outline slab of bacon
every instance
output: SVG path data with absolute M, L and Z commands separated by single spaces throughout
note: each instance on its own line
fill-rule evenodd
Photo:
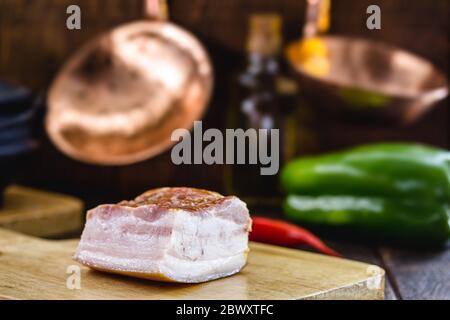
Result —
M 77 261 L 92 268 L 103 271 L 162 281 L 189 283 L 198 283 L 232 275 L 240 271 L 246 263 L 248 248 L 248 233 L 251 227 L 251 222 L 246 204 L 233 195 L 225 197 L 215 192 L 191 188 L 161 188 L 148 191 L 131 201 L 123 201 L 117 204 L 107 204 L 98 206 L 88 212 L 85 228 L 75 255 Z

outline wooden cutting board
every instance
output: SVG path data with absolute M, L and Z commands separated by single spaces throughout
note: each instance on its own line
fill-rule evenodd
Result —
M 35 189 L 16 185 L 11 185 L 4 191 L 4 205 L 0 210 L 0 227 L 17 231 L 26 234 L 41 237 L 53 237 L 76 232 L 82 230 L 84 211 L 82 201 L 74 197 Z
M 160 283 L 97 272 L 80 265 L 71 259 L 79 240 L 54 241 L 38 239 L 0 228 L 0 299 L 384 299 L 384 270 L 373 265 L 296 250 L 260 244 L 252 243 L 247 266 L 239 274 L 226 278 L 202 284 L 193 285 Z M 70 289 L 76 281 L 77 268 L 80 272 L 80 289 Z

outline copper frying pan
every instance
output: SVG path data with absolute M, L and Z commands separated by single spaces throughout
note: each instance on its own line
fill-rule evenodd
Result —
M 191 129 L 194 121 L 200 119 L 208 103 L 213 83 L 212 67 L 206 51 L 195 37 L 185 30 L 165 20 L 167 16 L 166 0 L 145 0 L 145 15 L 152 19 L 134 22 L 117 27 L 111 31 L 87 43 L 65 64 L 50 88 L 48 100 L 48 111 L 46 119 L 46 129 L 51 139 L 60 150 L 72 158 L 89 163 L 103 165 L 125 165 L 148 159 L 168 149 L 173 143 L 170 138 L 174 129 L 181 128 Z
M 445 75 L 427 60 L 407 51 L 377 41 L 340 36 L 317 36 L 319 31 L 318 22 L 321 14 L 320 7 L 324 0 L 307 0 L 306 23 L 303 32 L 304 38 L 315 37 L 321 41 L 329 51 L 327 59 L 329 64 L 329 72 L 320 76 L 314 75 L 307 71 L 299 60 L 298 55 L 301 42 L 295 41 L 286 48 L 286 55 L 291 65 L 296 72 L 306 97 L 310 98 L 312 103 L 334 113 L 344 113 L 377 121 L 387 121 L 404 125 L 410 124 L 417 120 L 434 106 L 439 101 L 447 97 L 449 93 L 449 85 Z
M 298 43 L 292 43 L 287 49 L 287 55 L 290 62 L 295 71 L 307 97 L 314 103 L 333 113 L 344 113 L 352 116 L 370 120 L 376 123 L 383 122 L 404 125 L 408 125 L 415 122 L 441 100 L 447 97 L 449 92 L 448 81 L 443 73 L 425 59 L 409 52 L 383 43 L 364 39 L 336 36 L 320 36 L 321 41 L 329 48 L 330 73 L 320 77 L 313 75 L 304 69 L 302 65 L 296 61 L 295 57 Z

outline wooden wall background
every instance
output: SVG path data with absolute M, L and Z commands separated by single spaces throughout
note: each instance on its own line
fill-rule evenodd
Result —
M 0 79 L 30 87 L 39 92 L 46 88 L 62 63 L 82 44 L 94 36 L 112 27 L 141 17 L 142 0 L 0 0 Z M 134 195 L 150 187 L 165 185 L 189 185 L 222 190 L 222 168 L 195 166 L 184 168 L 171 165 L 169 153 L 136 165 L 118 168 L 109 168 L 86 165 L 70 160 L 56 150 L 48 141 L 45 134 L 41 132 L 42 146 L 30 159 L 21 179 L 22 183 L 79 195 L 89 201 L 112 201 Z M 169 0 L 171 20 L 192 31 L 204 42 L 214 62 L 216 78 L 214 97 L 205 120 L 208 126 L 223 127 L 222 119 L 228 102 L 227 97 L 231 74 L 242 63 L 247 18 L 252 12 L 271 11 L 279 12 L 284 20 L 284 41 L 290 41 L 300 36 L 306 1 L 291 0 Z M 448 74 L 449 34 L 449 18 L 450 0 L 334 0 L 332 6 L 332 33 L 377 39 L 408 49 L 429 59 Z M 320 150 L 325 151 L 363 142 L 382 140 L 404 140 L 424 142 L 444 147 L 449 147 L 447 99 L 414 126 L 406 128 L 361 127 L 339 123 L 334 126 L 320 128 Z M 82 31 L 70 31 L 65 28 L 66 9 L 69 4 L 78 4 L 82 10 Z M 382 30 L 370 31 L 365 28 L 366 9 L 369 4 L 378 4 L 382 11 Z M 315 120 L 320 123 L 318 115 Z

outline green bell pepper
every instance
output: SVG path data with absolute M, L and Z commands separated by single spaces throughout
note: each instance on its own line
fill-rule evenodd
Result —
M 412 200 L 397 200 L 382 198 L 346 196 L 321 196 L 313 197 L 307 196 L 289 195 L 284 202 L 284 212 L 290 220 L 311 226 L 323 227 L 340 231 L 353 235 L 379 241 L 392 242 L 399 244 L 412 244 L 418 246 L 438 246 L 444 244 L 450 236 L 450 208 L 447 204 L 434 201 L 429 202 Z
M 316 157 L 303 158 L 290 163 L 281 171 L 281 184 L 289 195 L 284 204 L 284 211 L 289 218 L 301 223 L 324 226 L 385 240 L 412 244 L 435 245 L 444 243 L 450 236 L 449 218 L 450 214 L 450 152 L 427 146 L 414 144 L 389 144 L 385 143 L 362 146 L 342 152 L 338 152 Z
M 435 199 L 448 202 L 450 198 L 450 152 L 427 146 L 411 144 L 374 144 L 355 148 L 348 151 L 333 153 L 316 157 L 304 158 L 292 161 L 281 171 L 281 185 L 287 193 L 314 195 L 336 195 L 340 194 L 402 198 L 410 199 L 419 197 L 423 199 L 431 200 Z

